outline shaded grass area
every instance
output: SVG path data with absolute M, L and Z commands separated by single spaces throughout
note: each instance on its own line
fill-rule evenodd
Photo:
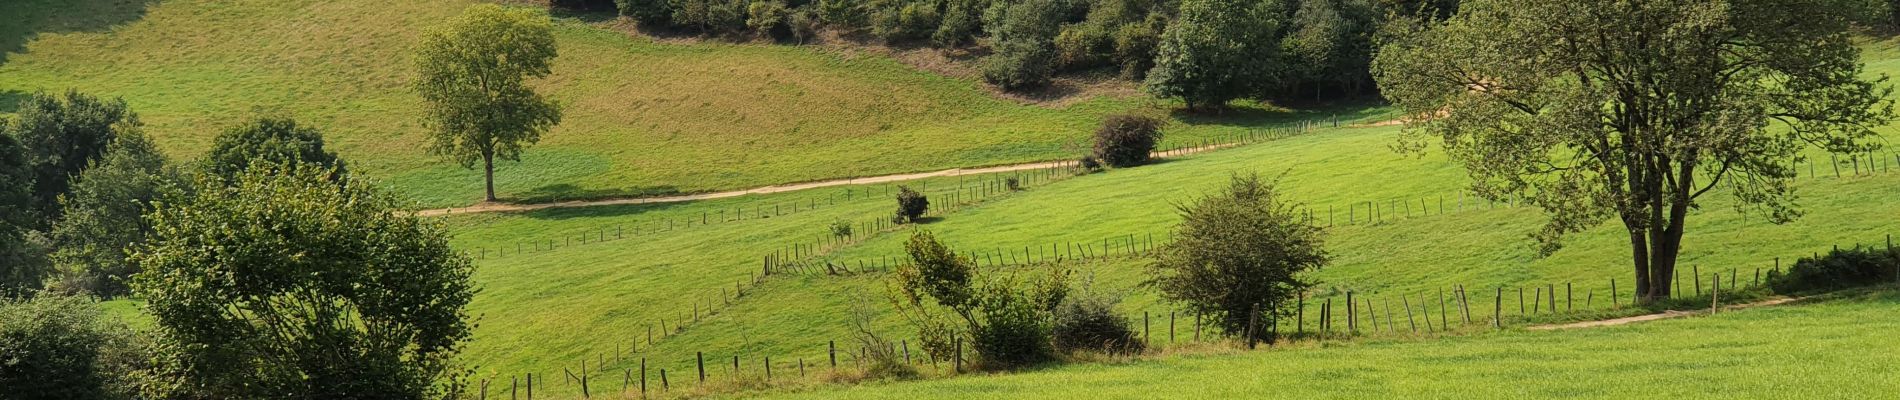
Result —
M 1104 114 L 1127 111 L 1159 113 L 1173 103 L 1139 98 L 1093 98 L 1058 107 L 1026 105 L 995 97 L 978 82 L 921 72 L 887 57 L 785 45 L 649 40 L 595 14 L 562 14 L 554 30 L 561 50 L 552 75 L 536 85 L 565 108 L 565 120 L 516 162 L 498 164 L 497 186 L 505 200 L 531 202 L 702 192 L 823 179 L 1074 158 L 1086 150 L 1088 133 Z M 72 88 L 107 97 L 123 96 L 141 116 L 161 148 L 178 160 L 198 157 L 217 133 L 262 110 L 283 112 L 324 131 L 332 146 L 367 176 L 378 178 L 429 208 L 475 203 L 481 191 L 480 173 L 427 154 L 419 98 L 409 91 L 411 46 L 422 29 L 476 1 L 175 1 L 29 0 L 0 5 L 0 113 L 9 100 L 38 90 L 61 91 Z M 1302 120 L 1369 117 L 1382 111 L 1356 105 L 1300 111 L 1244 104 L 1230 115 L 1180 118 L 1169 139 L 1182 143 L 1235 133 L 1244 128 Z

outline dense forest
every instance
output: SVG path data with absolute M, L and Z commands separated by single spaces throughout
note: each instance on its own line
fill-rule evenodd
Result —
M 1368 68 L 1379 33 L 1389 24 L 1442 17 L 1456 11 L 1457 0 L 704 0 L 568 0 L 556 0 L 554 6 L 614 10 L 636 21 L 642 29 L 748 40 L 762 39 L 801 44 L 828 30 L 898 46 L 974 50 L 984 79 L 1006 90 L 1034 90 L 1049 84 L 1054 76 L 1066 74 L 1109 75 L 1144 83 L 1156 95 L 1181 98 L 1196 106 L 1216 106 L 1235 98 L 1295 100 L 1333 99 L 1376 95 Z

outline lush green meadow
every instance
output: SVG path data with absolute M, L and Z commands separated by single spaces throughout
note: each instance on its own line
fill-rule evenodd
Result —
M 868 52 L 823 47 L 648 39 L 601 15 L 563 15 L 555 27 L 560 53 L 552 75 L 537 85 L 565 107 L 565 120 L 517 163 L 500 163 L 496 180 L 503 197 L 517 202 L 720 190 L 813 180 L 1070 158 L 1086 149 L 1086 133 L 1104 114 L 1132 110 L 1155 113 L 1164 103 L 1136 98 L 1087 98 L 1057 106 L 1026 105 L 1000 98 L 976 81 L 931 74 Z M 0 114 L 5 114 L 31 92 L 76 89 L 107 97 L 125 97 L 163 149 L 178 159 L 197 158 L 218 132 L 258 113 L 284 113 L 324 130 L 332 146 L 361 171 L 431 207 L 466 205 L 480 198 L 480 173 L 427 154 L 419 98 L 408 89 L 412 45 L 422 29 L 476 1 L 212 1 L 26 0 L 0 3 Z M 1178 142 L 1234 133 L 1239 127 L 1352 112 L 1348 110 L 1309 111 L 1305 116 L 1250 105 L 1235 114 L 1213 118 L 1184 118 L 1169 134 Z

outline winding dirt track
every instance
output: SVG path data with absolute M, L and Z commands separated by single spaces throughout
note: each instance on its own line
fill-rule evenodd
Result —
M 1536 331 L 1574 329 L 1621 325 L 1657 320 L 1709 314 L 1709 311 L 1666 311 L 1659 313 L 1603 320 L 1578 322 L 1565 324 L 1543 325 L 1529 327 L 1526 329 Z M 1799 301 L 1799 298 L 1780 298 L 1751 303 L 1730 305 L 1720 307 L 1723 311 L 1757 307 L 1770 306 Z
M 1070 166 L 1076 161 L 1052 161 L 973 168 L 958 168 L 927 172 L 838 179 L 769 186 L 739 190 L 670 196 L 629 198 L 532 204 L 482 203 L 466 207 L 423 210 L 417 212 L 417 216 L 437 216 L 480 213 L 529 211 L 547 209 L 618 205 L 684 202 L 735 197 L 747 195 L 777 193 L 828 187 L 895 182 L 937 177 L 947 177 L 1031 170 Z M 1239 144 L 1215 144 L 1153 153 L 1154 158 L 1176 157 L 1236 146 Z

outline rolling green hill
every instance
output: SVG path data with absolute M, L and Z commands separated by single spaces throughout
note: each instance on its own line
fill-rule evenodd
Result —
M 604 15 L 562 15 L 555 27 L 560 53 L 552 75 L 537 85 L 566 108 L 565 120 L 517 163 L 500 163 L 497 179 L 502 196 L 512 201 L 540 201 L 732 189 L 820 179 L 1071 158 L 1082 152 L 1087 131 L 1106 113 L 1150 108 L 1151 99 L 1087 98 L 1061 106 L 1024 105 L 997 97 L 977 82 L 923 72 L 869 52 L 833 48 L 649 39 Z M 358 169 L 430 207 L 467 205 L 481 198 L 479 173 L 426 154 L 420 99 L 409 90 L 411 46 L 423 28 L 459 11 L 473 0 L 397 1 L 27 0 L 0 3 L 0 115 L 32 92 L 76 89 L 107 97 L 124 96 L 164 150 L 181 160 L 198 157 L 217 133 L 260 111 L 287 113 L 325 131 L 330 144 Z M 1186 119 L 1170 133 L 1183 143 L 1235 131 L 1234 126 L 1284 118 L 1284 114 L 1249 109 L 1221 118 Z

